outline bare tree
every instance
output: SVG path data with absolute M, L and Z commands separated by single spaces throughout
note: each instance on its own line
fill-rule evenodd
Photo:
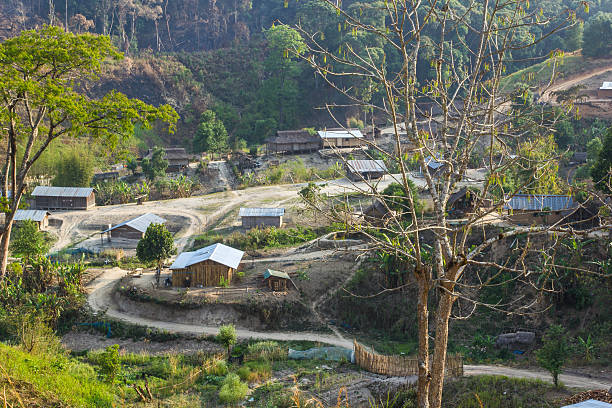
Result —
M 341 94 L 346 102 L 329 104 L 325 107 L 340 128 L 344 121 L 336 117 L 338 110 L 364 109 L 390 124 L 394 149 L 390 151 L 374 141 L 368 141 L 370 158 L 382 158 L 397 172 L 387 176 L 400 185 L 405 197 L 401 199 L 382 193 L 378 183 L 364 178 L 351 186 L 353 190 L 379 203 L 388 211 L 385 220 L 368 220 L 349 204 L 346 196 L 337 199 L 317 196 L 315 185 L 301 192 L 308 203 L 323 215 L 367 236 L 373 249 L 392 254 L 404 260 L 416 284 L 418 327 L 418 407 L 423 408 L 441 406 L 450 321 L 455 304 L 481 305 L 475 295 L 486 285 L 499 281 L 502 272 L 531 286 L 534 296 L 487 306 L 510 313 L 526 313 L 538 306 L 538 294 L 555 289 L 549 279 L 537 279 L 560 267 L 553 261 L 559 236 L 584 236 L 606 228 L 603 224 L 586 230 L 576 220 L 577 209 L 566 212 L 562 218 L 552 223 L 523 227 L 511 224 L 502 214 L 511 197 L 522 191 L 539 191 L 556 182 L 556 167 L 561 155 L 553 148 L 535 152 L 533 146 L 548 147 L 546 135 L 550 134 L 558 117 L 572 108 L 568 101 L 560 111 L 529 103 L 528 89 L 508 90 L 501 87 L 506 67 L 517 60 L 512 58 L 547 37 L 576 23 L 574 11 L 565 10 L 560 15 L 546 15 L 525 0 L 451 2 L 390 0 L 378 4 L 384 15 L 385 24 L 381 26 L 362 21 L 361 14 L 344 10 L 340 1 L 321 0 L 332 7 L 344 22 L 338 28 L 347 33 L 347 40 L 334 50 L 325 49 L 321 33 L 307 31 L 301 24 L 295 27 L 307 41 L 310 50 L 303 57 L 327 84 Z M 449 220 L 449 199 L 459 186 L 479 186 L 473 193 L 474 210 L 459 220 Z M 371 48 L 355 46 L 350 37 L 365 33 L 380 39 L 388 53 L 397 54 L 395 70 Z M 490 252 L 500 242 L 514 243 L 515 260 L 497 260 Z M 417 198 L 410 186 L 419 183 L 431 208 L 425 216 L 417 210 Z M 469 183 L 472 162 L 477 154 L 482 157 L 481 181 Z M 363 96 L 355 81 L 362 81 L 378 89 L 378 97 Z M 423 67 L 417 64 L 427 62 L 430 75 L 422 75 Z M 531 27 L 538 27 L 539 38 L 528 34 Z M 512 175 L 516 176 L 513 186 L 503 181 Z M 551 58 L 553 76 L 559 58 Z M 421 168 L 418 177 L 411 173 L 411 169 Z M 537 234 L 542 239 L 537 243 L 531 241 Z M 467 57 L 459 60 L 457 50 Z M 435 35 L 434 42 L 424 34 Z

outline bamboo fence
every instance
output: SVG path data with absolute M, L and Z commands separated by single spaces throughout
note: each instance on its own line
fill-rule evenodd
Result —
M 363 369 L 370 372 L 390 376 L 411 376 L 418 375 L 418 360 L 416 357 L 402 356 L 393 356 L 383 355 L 375 352 L 373 348 L 368 348 L 354 340 L 355 363 Z M 461 355 L 447 355 L 445 370 L 445 375 L 449 377 L 459 377 L 463 375 L 463 360 Z

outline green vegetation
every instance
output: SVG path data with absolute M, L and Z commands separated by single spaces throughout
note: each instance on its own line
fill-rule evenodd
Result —
M 228 149 L 228 136 L 223 122 L 217 119 L 215 112 L 208 110 L 202 113 L 197 131 L 193 141 L 193 150 L 196 152 L 201 152 L 222 153 Z
M 37 222 L 30 220 L 24 220 L 15 228 L 10 245 L 10 250 L 14 255 L 28 258 L 32 258 L 46 254 L 50 248 L 50 244 L 45 233 L 39 230 L 39 226 Z
M 232 373 L 227 375 L 223 381 L 222 385 L 219 392 L 219 398 L 223 403 L 227 403 L 233 405 L 245 399 L 246 395 L 248 391 L 248 385 L 240 381 L 240 377 L 236 374 Z
M 612 45 L 609 40 L 612 36 L 612 13 L 608 12 L 599 12 L 589 20 L 584 29 L 582 53 L 588 57 L 603 57 L 603 58 L 612 56 Z
M 152 181 L 159 177 L 163 177 L 165 174 L 168 167 L 168 162 L 165 158 L 165 150 L 157 146 L 153 151 L 150 159 L 148 158 L 143 159 L 141 165 L 143 172 L 148 179 Z
M 236 331 L 234 326 L 230 324 L 231 325 L 224 325 L 219 328 L 219 332 L 216 337 L 217 341 L 224 345 L 227 350 L 227 356 L 229 360 L 231 353 L 231 347 L 235 344 L 237 340 Z
M 142 239 L 138 242 L 136 251 L 138 259 L 142 262 L 155 262 L 159 271 L 165 259 L 177 253 L 173 237 L 164 224 L 151 223 L 148 227 Z
M 568 345 L 566 330 L 561 325 L 552 325 L 547 331 L 543 339 L 543 345 L 536 353 L 536 357 L 539 364 L 551 373 L 555 387 L 559 386 L 558 378 L 561 371 L 569 356 L 570 352 Z
M 412 208 L 412 204 L 414 201 L 415 208 L 418 214 L 423 211 L 423 205 L 419 198 L 419 193 L 417 188 L 413 181 L 407 178 L 407 183 L 412 200 L 408 197 L 408 193 L 403 186 L 398 183 L 392 183 L 383 190 L 381 194 L 385 198 L 388 207 L 392 210 L 396 211 L 400 214 L 409 215 Z
M 94 159 L 90 153 L 77 150 L 71 150 L 59 160 L 58 160 L 55 173 L 56 175 L 52 182 L 54 186 L 79 187 L 89 187 L 91 183 L 94 172 Z
M 322 170 L 312 167 L 306 167 L 301 159 L 296 159 L 274 166 L 269 167 L 263 171 L 256 173 L 251 173 L 244 175 L 239 175 L 241 189 L 242 188 L 259 185 L 270 185 L 288 183 L 298 183 L 333 179 L 345 176 L 339 163 Z
M 612 127 L 607 132 L 601 149 L 598 156 L 595 161 L 591 170 L 591 174 L 595 183 L 596 188 L 604 192 L 612 193 Z
M 245 233 L 237 232 L 228 235 L 216 233 L 212 231 L 206 233 L 195 237 L 193 243 L 193 248 L 198 249 L 215 243 L 220 242 L 232 247 L 244 250 L 250 250 L 285 247 L 292 246 L 310 241 L 316 238 L 327 230 L 317 230 L 307 227 L 298 226 L 294 228 L 275 228 L 277 227 L 254 228 Z

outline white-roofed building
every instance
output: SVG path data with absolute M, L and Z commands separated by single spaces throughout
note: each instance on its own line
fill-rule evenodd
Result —
M 612 404 L 592 399 L 591 399 L 578 403 L 561 407 L 563 408 L 612 408 Z
M 60 210 L 86 210 L 95 206 L 95 194 L 93 188 L 75 187 L 63 187 L 41 186 L 36 186 L 31 194 L 34 202 L 35 209 Z
M 241 219 L 243 228 L 267 227 L 272 226 L 279 228 L 282 226 L 285 209 L 283 208 L 240 208 L 239 215 Z
M 612 98 L 612 82 L 603 82 L 602 86 L 597 90 L 597 96 L 600 98 Z
M 318 134 L 322 141 L 324 148 L 356 148 L 365 145 L 365 137 L 359 129 L 346 129 L 338 128 L 336 129 L 330 129 L 318 131 Z
M 146 231 L 150 224 L 165 224 L 166 220 L 152 213 L 147 213 L 115 225 L 101 232 L 101 234 L 110 233 L 110 237 L 114 238 L 141 239 Z
M 172 285 L 180 287 L 201 286 L 220 286 L 231 283 L 234 272 L 239 268 L 244 252 L 220 243 L 217 243 L 195 251 L 183 252 L 177 256 L 170 268 L 172 271 Z
M 27 220 L 33 221 L 38 224 L 39 229 L 44 229 L 48 227 L 48 217 L 50 213 L 44 210 L 29 210 L 18 209 L 15 213 L 13 221 L 17 224 Z

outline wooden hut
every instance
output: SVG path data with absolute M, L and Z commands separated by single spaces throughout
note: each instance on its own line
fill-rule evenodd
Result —
M 48 217 L 50 213 L 44 210 L 25 210 L 19 209 L 15 212 L 14 221 L 18 225 L 22 222 L 28 220 L 36 222 L 40 231 L 47 228 L 49 224 Z
M 119 171 L 110 171 L 108 172 L 95 173 L 92 178 L 93 183 L 105 182 L 110 181 L 115 181 L 119 179 L 120 175 Z
M 286 272 L 277 271 L 268 269 L 264 273 L 264 278 L 263 280 L 266 286 L 276 292 L 281 291 L 287 291 L 288 283 L 294 287 L 297 291 L 297 288 L 294 283 Z
M 374 179 L 378 179 L 384 176 L 388 171 L 383 160 L 348 160 L 346 163 L 347 176 L 350 180 L 355 181 Z
M 164 224 L 166 220 L 152 213 L 147 213 L 137 217 L 118 224 L 101 232 L 101 234 L 109 234 L 109 241 L 113 238 L 142 239 L 149 225 L 153 223 L 158 224 Z
M 165 172 L 180 172 L 187 168 L 189 164 L 189 156 L 186 152 L 185 148 L 179 147 L 170 147 L 168 148 L 164 148 L 164 157 L 168 162 L 168 166 Z M 146 159 L 151 159 L 153 155 L 154 149 L 150 149 L 144 157 Z
M 520 225 L 545 224 L 554 224 L 568 216 L 568 211 L 576 207 L 576 206 L 571 196 L 561 195 L 521 194 L 514 195 L 505 197 L 505 202 L 503 209 L 507 211 L 509 219 L 513 222 Z
M 36 209 L 57 210 L 86 210 L 95 206 L 95 196 L 93 188 L 71 187 L 62 187 L 36 186 L 32 193 L 33 201 L 33 205 Z
M 198 250 L 179 254 L 170 268 L 172 271 L 172 285 L 176 287 L 207 286 L 218 286 L 224 284 L 230 284 L 234 273 L 238 268 L 242 259 L 244 252 L 219 243 Z
M 364 137 L 362 133 L 359 129 L 329 129 L 327 130 L 317 131 L 322 142 L 323 148 L 357 148 L 366 145 Z
M 239 215 L 241 218 L 243 228 L 268 227 L 272 226 L 279 228 L 282 226 L 283 218 L 285 212 L 285 208 L 240 208 Z
M 275 136 L 269 138 L 266 142 L 267 153 L 281 153 L 292 154 L 317 151 L 322 148 L 322 142 L 318 135 L 312 135 L 308 130 L 287 130 L 283 131 L 277 131 Z
M 603 82 L 602 86 L 597 90 L 597 97 L 603 99 L 612 98 L 612 82 Z
M 386 225 L 397 216 L 396 212 L 388 208 L 380 199 L 375 199 L 372 204 L 363 210 L 363 217 L 366 222 L 372 225 L 377 226 L 382 226 Z

